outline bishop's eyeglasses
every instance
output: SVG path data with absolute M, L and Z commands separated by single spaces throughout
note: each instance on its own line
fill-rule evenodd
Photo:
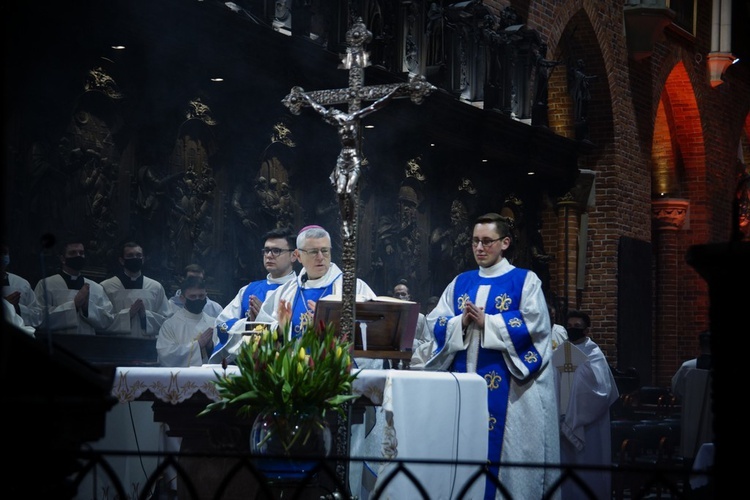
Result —
M 331 248 L 327 247 L 322 248 L 306 249 L 299 248 L 298 250 L 310 256 L 314 257 L 320 254 L 325 257 L 330 256 Z
M 291 249 L 287 249 L 273 248 L 265 247 L 263 248 L 262 249 L 262 254 L 265 255 L 272 255 L 276 257 L 280 256 L 283 252 L 290 252 L 294 251 Z
M 485 248 L 490 248 L 495 243 L 503 238 L 492 239 L 488 238 L 483 238 L 481 239 L 477 238 L 473 238 L 472 241 L 472 247 L 477 248 L 481 242 L 482 247 Z

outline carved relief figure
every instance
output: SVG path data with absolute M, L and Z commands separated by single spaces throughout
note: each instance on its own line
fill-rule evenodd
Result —
M 430 270 L 432 278 L 433 293 L 437 290 L 442 290 L 456 274 L 463 271 L 474 262 L 471 244 L 472 227 L 470 222 L 473 215 L 470 211 L 469 204 L 476 192 L 471 183 L 468 179 L 462 179 L 459 195 L 452 201 L 450 211 L 450 224 L 446 227 L 439 227 L 433 230 L 430 237 Z
M 170 182 L 170 212 L 167 219 L 168 234 L 163 247 L 166 250 L 160 259 L 163 264 L 162 272 L 168 272 L 174 276 L 179 276 L 186 265 L 193 263 L 201 264 L 210 274 L 215 263 L 209 257 L 212 253 L 215 238 L 209 238 L 205 230 L 218 214 L 215 203 L 216 183 L 209 159 L 215 151 L 215 140 L 212 127 L 218 123 L 212 116 L 212 109 L 199 98 L 187 102 L 184 114 L 186 121 L 181 124 L 169 163 L 169 172 L 182 174 L 175 182 Z
M 562 63 L 560 61 L 550 60 L 546 59 L 547 49 L 547 43 L 543 43 L 534 49 L 535 76 L 534 87 L 534 99 L 532 107 L 532 124 L 545 127 L 548 127 L 548 91 L 549 79 L 554 68 Z
M 382 216 L 379 221 L 377 232 L 376 260 L 374 266 L 380 269 L 376 285 L 382 289 L 387 289 L 394 283 L 403 278 L 412 283 L 420 283 L 419 267 L 422 260 L 421 249 L 422 236 L 417 221 L 417 212 L 419 201 L 419 196 L 414 186 L 406 181 L 400 187 L 398 195 L 398 205 L 395 213 Z
M 588 140 L 588 125 L 587 121 L 588 115 L 588 108 L 591 97 L 590 86 L 592 81 L 597 79 L 597 75 L 587 75 L 585 72 L 585 64 L 582 59 L 578 59 L 574 67 L 570 69 L 570 90 L 574 104 L 574 112 L 576 132 L 576 139 L 583 141 Z

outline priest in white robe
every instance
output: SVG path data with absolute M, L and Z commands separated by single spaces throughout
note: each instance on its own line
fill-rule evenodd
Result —
M 166 367 L 180 367 L 199 366 L 206 363 L 214 345 L 218 344 L 218 337 L 214 324 L 214 319 L 204 311 L 207 300 L 206 284 L 201 278 L 194 276 L 186 277 L 181 285 L 179 299 L 184 306 L 162 324 L 157 338 L 156 345 L 159 363 Z
M 60 273 L 44 278 L 38 282 L 34 290 L 36 298 L 42 309 L 42 322 L 38 329 L 57 333 L 68 333 L 92 335 L 109 327 L 113 320 L 113 306 L 101 285 L 83 276 L 81 272 L 86 263 L 84 243 L 73 240 L 62 243 L 60 257 L 62 268 Z
M 0 263 L 0 273 L 2 276 L 2 297 L 6 299 L 14 309 L 14 311 L 22 320 L 25 326 L 30 327 L 32 331 L 41 323 L 42 317 L 41 313 L 42 311 L 35 294 L 28 280 L 7 270 L 10 263 L 9 247 L 4 244 L 0 246 L 0 253 L 2 260 Z
M 563 465 L 578 465 L 611 466 L 612 462 L 611 450 L 610 407 L 618 398 L 619 394 L 614 377 L 604 354 L 595 342 L 589 338 L 590 318 L 586 313 L 576 310 L 570 310 L 567 315 L 566 329 L 570 342 L 586 356 L 584 361 L 573 368 L 567 379 L 559 369 L 555 371 L 559 397 L 564 391 L 565 397 L 561 398 L 560 413 L 560 439 L 561 461 Z M 575 472 L 600 500 L 611 499 L 611 475 L 609 471 L 589 471 L 577 469 Z M 588 497 L 581 488 L 569 478 L 562 484 L 563 500 L 573 500 Z M 564 353 L 564 345 L 557 350 Z M 567 385 L 563 391 L 563 384 Z
M 502 256 L 511 244 L 511 231 L 508 219 L 492 212 L 478 218 L 473 228 L 472 247 L 479 269 L 459 274 L 445 289 L 438 304 L 426 317 L 431 340 L 419 346 L 412 359 L 412 366 L 424 366 L 426 370 L 443 370 L 478 373 L 487 380 L 489 420 L 488 460 L 491 464 L 490 470 L 514 498 L 544 498 L 559 476 L 559 429 L 553 370 L 550 362 L 552 354 L 550 321 L 541 281 L 533 271 L 514 267 Z M 485 499 L 504 498 L 489 479 L 485 481 Z M 514 467 L 512 463 L 543 464 L 539 467 Z M 558 492 L 548 498 L 559 498 Z
M 142 272 L 144 257 L 142 248 L 137 242 L 126 242 L 123 247 L 122 253 L 119 259 L 123 267 L 122 272 L 101 282 L 115 310 L 115 319 L 107 330 L 108 334 L 156 337 L 163 322 L 174 313 L 170 305 L 163 286 L 156 280 L 146 277 Z

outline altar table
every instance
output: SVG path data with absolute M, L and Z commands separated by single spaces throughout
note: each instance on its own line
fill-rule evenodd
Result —
M 353 384 L 353 391 L 379 406 L 379 417 L 386 419 L 381 426 L 383 433 L 375 436 L 377 446 L 369 448 L 355 442 L 361 434 L 352 426 L 352 458 L 445 461 L 446 463 L 411 463 L 405 464 L 427 490 L 431 498 L 451 498 L 459 493 L 468 478 L 477 471 L 477 465 L 456 465 L 451 462 L 478 463 L 486 461 L 488 418 L 486 384 L 479 375 L 460 373 L 361 369 Z M 178 405 L 200 394 L 215 402 L 219 397 L 213 382 L 223 371 L 220 365 L 205 365 L 201 367 L 179 368 L 117 367 L 112 393 L 122 403 L 139 400 L 153 400 Z M 415 498 L 421 495 L 404 474 L 400 474 L 382 491 L 381 483 L 398 464 L 386 461 L 371 464 L 377 475 L 375 486 L 380 498 Z M 484 479 L 477 481 L 465 498 L 482 498 L 484 487 Z M 363 498 L 359 485 L 351 485 L 352 494 Z M 238 373 L 237 367 L 230 364 L 226 370 L 227 375 Z

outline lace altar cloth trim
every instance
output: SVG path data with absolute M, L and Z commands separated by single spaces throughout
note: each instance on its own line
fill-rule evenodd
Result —
M 141 399 L 152 399 L 143 396 L 147 392 L 157 399 L 172 404 L 179 404 L 190 398 L 199 391 L 211 400 L 217 401 L 219 397 L 214 382 L 224 372 L 220 365 L 211 364 L 198 367 L 117 367 L 112 393 L 121 404 Z M 361 370 L 360 375 L 353 385 L 353 392 L 367 397 L 375 404 L 382 404 L 385 381 L 385 371 Z M 227 376 L 240 373 L 236 366 L 230 365 L 226 371 Z
M 214 383 L 217 374 L 221 375 L 223 371 L 220 365 L 205 365 L 201 367 L 177 368 L 159 368 L 117 367 L 112 393 L 122 404 L 139 399 L 147 391 L 159 400 L 173 404 L 181 403 L 188 399 L 198 392 L 202 393 L 212 400 L 217 401 L 219 396 Z M 234 366 L 229 366 L 226 374 L 236 374 L 239 370 Z

